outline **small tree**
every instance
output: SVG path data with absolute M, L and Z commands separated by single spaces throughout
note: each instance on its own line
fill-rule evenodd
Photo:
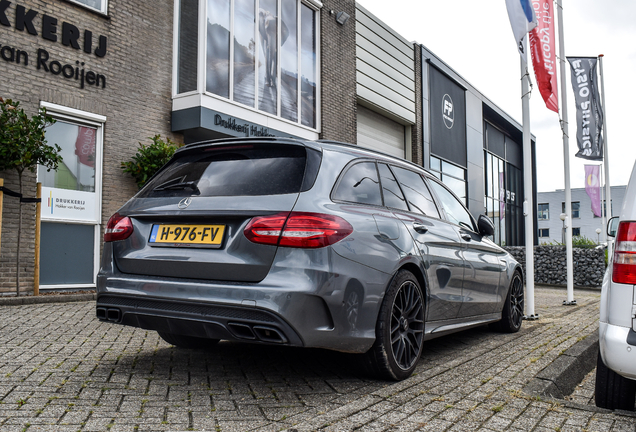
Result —
M 34 173 L 38 165 L 45 166 L 47 170 L 56 169 L 63 158 L 59 154 L 61 148 L 56 144 L 49 146 L 45 138 L 45 128 L 55 123 L 54 119 L 46 113 L 45 108 L 40 108 L 38 114 L 28 118 L 23 109 L 19 108 L 19 102 L 0 98 L 0 170 L 13 170 L 17 172 L 18 176 L 20 195 L 23 191 L 22 179 L 25 169 Z M 20 255 L 20 243 L 22 223 L 22 207 L 20 202 L 18 217 L 17 247 L 16 262 L 16 294 L 20 295 L 19 279 Z
M 139 148 L 136 154 L 132 157 L 130 161 L 122 162 L 121 167 L 124 172 L 132 175 L 140 190 L 148 180 L 164 165 L 171 159 L 179 145 L 168 138 L 164 142 L 159 133 L 150 139 L 153 144 L 146 145 L 139 143 Z

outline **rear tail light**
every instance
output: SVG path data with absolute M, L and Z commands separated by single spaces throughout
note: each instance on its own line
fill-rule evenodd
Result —
M 296 212 L 288 213 L 284 212 L 274 215 L 253 218 L 244 230 L 245 236 L 251 241 L 255 243 L 275 245 L 298 248 L 318 248 L 328 246 L 341 240 L 353 232 L 352 226 L 345 220 L 337 216 L 315 213 Z
M 104 241 L 109 242 L 123 240 L 127 238 L 131 235 L 133 231 L 133 227 L 132 222 L 130 218 L 122 216 L 118 213 L 114 213 L 111 217 L 108 222 L 104 235 Z
M 613 276 L 612 280 L 617 283 L 630 284 L 636 284 L 636 222 L 620 222 L 618 229 L 613 260 L 613 267 L 612 272 Z

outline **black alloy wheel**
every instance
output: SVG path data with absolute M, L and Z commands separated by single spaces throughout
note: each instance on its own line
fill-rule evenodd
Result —
M 368 361 L 374 374 L 384 379 L 401 380 L 409 377 L 415 370 L 423 348 L 424 326 L 424 303 L 422 291 L 417 280 L 413 274 L 406 270 L 402 270 L 397 273 L 385 295 L 380 311 L 376 329 L 376 342 L 366 355 Z
M 501 332 L 512 333 L 518 332 L 521 328 L 524 315 L 524 288 L 522 279 L 519 272 L 515 270 L 502 311 L 502 320 L 491 325 L 492 328 Z

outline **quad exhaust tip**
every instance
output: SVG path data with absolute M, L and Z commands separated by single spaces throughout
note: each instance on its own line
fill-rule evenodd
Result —
M 97 318 L 103 321 L 108 321 L 117 323 L 121 321 L 121 312 L 119 308 L 114 308 L 96 307 L 96 314 Z

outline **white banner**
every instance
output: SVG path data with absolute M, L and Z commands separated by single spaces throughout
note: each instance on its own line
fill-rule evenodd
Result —
M 42 188 L 41 218 L 51 220 L 87 221 L 98 222 L 97 205 L 94 192 L 87 192 L 45 187 Z

